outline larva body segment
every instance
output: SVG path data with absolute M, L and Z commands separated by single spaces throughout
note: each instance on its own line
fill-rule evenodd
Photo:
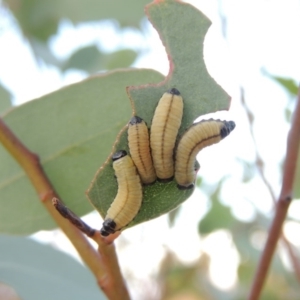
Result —
M 133 116 L 128 125 L 128 142 L 129 146 L 130 154 L 135 165 L 141 178 L 142 184 L 148 185 L 154 183 L 156 179 L 156 175 L 153 164 L 150 148 L 150 142 L 148 128 L 144 120 L 137 116 Z
M 174 175 L 174 149 L 179 128 L 180 127 L 183 113 L 183 100 L 178 89 L 172 88 L 171 90 L 163 94 L 162 98 L 159 101 L 154 114 L 151 127 L 150 136 L 150 144 L 155 171 L 159 181 L 163 182 L 167 182 L 173 179 Z
M 194 187 L 195 175 L 195 168 L 194 168 L 196 157 L 199 151 L 206 147 L 217 143 L 227 136 L 235 127 L 235 123 L 232 121 L 227 121 L 215 120 L 211 119 L 209 120 L 204 120 L 194 124 L 185 132 L 179 141 L 176 151 L 175 158 L 175 178 L 177 185 L 179 189 L 188 189 Z
M 141 206 L 142 200 L 142 187 L 140 179 L 135 166 L 130 156 L 127 155 L 126 151 L 122 150 L 115 153 L 112 158 L 113 160 L 113 167 L 117 178 L 118 186 L 118 191 L 116 196 L 110 207 L 107 212 L 102 228 L 100 232 L 102 236 L 106 236 L 120 230 L 131 222 L 134 218 L 138 212 Z

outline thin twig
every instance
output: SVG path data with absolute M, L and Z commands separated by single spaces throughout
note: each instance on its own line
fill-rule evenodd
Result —
M 82 232 L 87 235 L 95 241 L 99 245 L 98 251 L 101 256 L 102 262 L 106 271 L 106 276 L 98 279 L 98 283 L 101 288 L 109 293 L 113 290 L 115 286 L 120 286 L 119 290 L 114 299 L 119 299 L 118 297 L 122 296 L 121 299 L 130 299 L 122 277 L 117 258 L 115 248 L 113 242 L 115 238 L 119 236 L 120 232 L 105 238 L 100 235 L 99 232 L 92 228 L 83 221 L 73 212 L 68 208 L 57 198 L 53 198 L 52 201 L 53 204 L 57 210 L 63 217 L 67 219 Z M 111 278 L 111 280 L 107 279 Z
M 297 102 L 289 134 L 288 133 L 286 158 L 283 171 L 283 181 L 280 195 L 276 205 L 275 215 L 271 225 L 265 247 L 263 251 L 248 299 L 253 300 L 259 299 L 273 256 L 276 248 L 277 243 L 282 231 L 282 226 L 286 217 L 288 209 L 292 199 L 293 185 L 297 162 L 299 149 L 300 137 L 300 89 L 299 92 Z M 298 269 L 298 263 L 296 267 Z
M 273 201 L 274 205 L 276 205 L 277 199 L 275 195 L 274 191 L 270 183 L 266 177 L 265 175 L 264 168 L 264 162 L 259 153 L 256 141 L 253 130 L 253 125 L 254 117 L 247 104 L 245 100 L 244 93 L 244 91 L 241 87 L 241 102 L 246 112 L 249 124 L 250 132 L 252 139 L 254 145 L 256 158 L 255 161 L 257 168 L 262 179 L 270 194 Z M 285 237 L 283 233 L 281 235 L 281 239 L 287 251 L 291 261 L 298 281 L 300 282 L 300 266 L 297 255 L 296 255 L 294 250 L 287 239 Z
M 7 126 L 0 118 L 0 141 L 7 150 L 22 167 L 33 185 L 41 201 L 51 216 L 73 244 L 84 262 L 88 266 L 95 276 L 99 285 L 110 300 L 129 299 L 129 295 L 121 276 L 114 247 L 109 240 L 101 239 L 95 233 L 99 247 L 98 251 L 95 250 L 81 231 L 71 224 L 68 220 L 61 217 L 52 204 L 52 198 L 59 198 L 57 194 L 49 181 L 40 164 L 38 156 L 27 149 L 27 148 Z M 113 273 L 116 279 L 108 275 Z M 109 252 L 109 255 L 103 255 L 101 254 Z M 107 269 L 113 266 L 114 270 Z M 111 261 L 104 261 L 104 258 Z
M 56 209 L 63 217 L 67 219 L 75 226 L 81 231 L 88 236 L 92 238 L 95 233 L 95 229 L 92 228 L 88 225 L 79 217 L 73 212 L 69 209 L 57 198 L 53 198 L 52 201 L 52 203 Z
M 299 257 L 295 252 L 295 247 L 293 247 L 284 235 L 282 232 L 281 240 L 286 248 L 286 250 L 287 250 L 292 263 L 295 274 L 297 278 L 298 282 L 300 282 L 300 266 Z
M 104 238 L 101 236 L 100 231 L 96 231 L 92 238 L 99 246 L 98 250 L 101 256 L 107 271 L 107 278 L 103 278 L 103 280 L 97 282 L 105 292 L 106 289 L 113 290 L 115 285 L 119 287 L 118 294 L 117 292 L 114 299 L 120 299 L 129 300 L 130 298 L 125 284 L 121 275 L 120 266 L 119 268 L 118 260 L 115 249 L 115 244 L 114 246 L 113 240 L 120 235 L 120 231 L 114 234 Z M 114 280 L 107 280 L 111 278 Z
M 272 187 L 265 175 L 264 168 L 264 162 L 260 155 L 258 151 L 258 147 L 256 141 L 253 130 L 253 125 L 254 117 L 247 104 L 245 100 L 244 91 L 242 87 L 241 90 L 241 102 L 246 112 L 249 124 L 250 133 L 255 150 L 255 154 L 256 158 L 255 159 L 255 163 L 259 172 L 260 175 L 264 183 L 268 189 L 274 204 L 276 203 L 276 197 Z

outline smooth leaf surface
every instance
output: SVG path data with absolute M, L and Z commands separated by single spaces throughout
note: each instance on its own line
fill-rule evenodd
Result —
M 128 121 L 132 115 L 132 109 L 126 93 L 126 86 L 133 84 L 137 85 L 147 82 L 157 83 L 163 79 L 162 75 L 152 70 L 122 70 L 92 77 L 79 83 L 69 86 L 16 108 L 3 117 L 7 124 L 29 149 L 39 155 L 42 165 L 54 187 L 68 207 L 80 215 L 90 212 L 93 208 L 86 199 L 85 192 L 98 168 L 105 160 L 111 151 L 112 146 L 119 131 Z M 55 225 L 38 198 L 35 191 L 23 171 L 0 144 L 0 158 L 1 162 L 0 177 L 0 231 L 7 233 L 27 234 L 44 229 L 53 229 Z
M 208 234 L 216 230 L 221 229 L 230 229 L 234 222 L 234 219 L 231 213 L 230 208 L 220 203 L 219 198 L 219 193 L 222 182 L 219 185 L 219 187 L 214 194 L 210 197 L 211 199 L 211 207 L 207 214 L 203 217 L 199 223 L 199 230 L 200 234 Z
M 83 47 L 74 52 L 65 63 L 62 68 L 64 71 L 68 69 L 78 69 L 86 71 L 91 73 L 97 71 L 101 69 L 100 63 L 101 59 L 100 58 L 102 54 L 98 49 L 96 45 L 88 45 L 90 46 Z
M 59 25 L 60 17 L 58 9 L 59 0 L 55 0 L 51 1 L 47 0 L 39 1 L 41 0 L 28 0 L 22 1 L 17 4 L 16 2 L 6 0 L 9 7 L 18 21 L 24 35 L 31 40 L 32 39 L 36 39 L 42 42 L 46 42 L 48 38 L 56 33 Z
M 291 96 L 295 96 L 298 94 L 298 90 L 299 88 L 297 83 L 293 79 L 269 75 L 269 76 L 283 87 Z
M 121 26 L 131 26 L 138 27 L 141 20 L 144 16 L 144 7 L 150 0 L 125 0 L 127 1 L 119 0 L 114 1 L 100 0 L 59 0 L 59 13 L 62 18 L 67 16 L 72 22 L 77 23 L 85 21 L 92 21 L 102 19 L 116 19 Z
M 150 85 L 144 82 L 145 86 L 139 87 L 132 87 L 128 89 L 136 114 L 144 119 L 150 127 L 156 105 L 164 92 L 172 87 L 176 87 L 182 94 L 184 101 L 184 112 L 180 134 L 199 116 L 213 111 L 228 109 L 229 105 L 229 97 L 224 91 L 211 77 L 208 73 L 203 58 L 203 43 L 204 37 L 211 23 L 202 13 L 190 5 L 175 1 L 168 1 L 157 1 L 147 6 L 146 12 L 151 22 L 159 33 L 170 60 L 170 72 L 166 79 L 158 85 Z M 134 225 L 159 216 L 175 208 L 184 201 L 192 194 L 193 190 L 179 191 L 174 180 L 167 184 L 158 183 L 144 188 L 143 201 L 142 206 L 138 214 L 129 226 Z M 110 159 L 108 157 L 107 164 L 100 168 L 94 179 L 93 183 L 88 192 L 89 199 L 94 205 L 103 217 L 117 193 L 117 184 Z M 123 149 L 128 150 L 126 129 L 120 134 L 120 140 L 114 147 L 112 152 Z
M 0 114 L 1 114 L 6 111 L 11 107 L 11 95 L 7 89 L 5 88 L 0 84 Z
M 112 70 L 110 69 L 123 68 L 128 67 L 133 64 L 138 54 L 134 51 L 129 49 L 123 49 L 104 55 L 103 58 L 103 69 Z
M 50 246 L 40 244 L 28 238 L 0 235 L 0 281 L 4 282 L 13 287 L 21 299 L 39 300 L 68 299 L 106 299 L 99 288 L 93 275 L 83 266 L 65 253 L 56 250 Z
M 19 23 L 25 36 L 31 39 L 35 39 L 46 42 L 50 36 L 56 34 L 60 20 L 64 19 L 68 19 L 76 24 L 82 22 L 95 21 L 103 19 L 117 19 L 121 26 L 133 26 L 138 27 L 141 19 L 144 16 L 143 7 L 150 1 L 146 0 L 119 0 L 115 1 L 99 0 L 24 0 L 17 3 L 13 1 L 5 0 Z
M 46 63 L 49 64 L 56 66 L 57 68 L 61 68 L 62 63 L 60 58 L 57 57 L 48 46 L 49 45 L 35 38 L 31 38 L 29 37 L 28 39 L 34 55 L 36 59 L 40 59 Z
M 96 45 L 91 45 L 86 47 L 81 48 L 72 54 L 70 58 L 66 61 L 62 67 L 64 71 L 68 69 L 78 69 L 83 70 L 89 73 L 94 73 L 100 70 L 109 70 L 119 68 L 124 68 L 128 67 L 133 63 L 137 56 L 137 54 L 135 51 L 127 49 L 119 50 L 112 53 L 106 53 L 100 52 Z
M 292 118 L 292 113 L 293 113 L 291 109 L 288 107 L 287 106 L 284 110 L 285 120 L 288 122 L 290 122 Z

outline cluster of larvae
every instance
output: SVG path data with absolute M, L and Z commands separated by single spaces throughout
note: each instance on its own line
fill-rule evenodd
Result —
M 131 119 L 128 125 L 128 144 L 131 157 L 123 150 L 116 152 L 112 157 L 114 169 L 118 184 L 118 191 L 116 197 L 108 210 L 101 231 L 102 236 L 107 236 L 121 229 L 130 223 L 134 218 L 138 212 L 141 206 L 143 194 L 142 185 L 148 185 L 152 184 L 157 180 L 163 183 L 169 182 L 175 177 L 178 189 L 190 189 L 194 187 L 197 170 L 195 170 L 196 155 L 202 149 L 207 146 L 217 143 L 228 135 L 235 127 L 234 121 L 224 121 L 211 119 L 198 122 L 188 128 L 177 142 L 178 131 L 180 127 L 183 113 L 183 100 L 178 90 L 174 88 L 166 92 L 159 101 L 154 114 L 150 130 L 150 138 L 148 127 L 141 117 L 135 116 Z

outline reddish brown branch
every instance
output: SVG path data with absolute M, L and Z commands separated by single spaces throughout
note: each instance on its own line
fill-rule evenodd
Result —
M 82 232 L 92 238 L 99 246 L 98 251 L 101 257 L 102 263 L 106 271 L 106 274 L 100 278 L 97 279 L 99 285 L 101 289 L 105 291 L 107 295 L 110 295 L 110 299 L 130 299 L 128 292 L 124 283 L 118 263 L 115 248 L 113 242 L 116 237 L 121 233 L 119 232 L 104 239 L 100 234 L 100 232 L 92 228 L 83 221 L 73 212 L 68 208 L 57 198 L 53 198 L 52 201 L 53 204 L 57 210 L 63 217 L 67 219 Z
M 96 231 L 92 238 L 99 246 L 98 250 L 100 254 L 104 264 L 107 271 L 106 277 L 102 278 L 98 282 L 99 286 L 105 291 L 114 292 L 116 293 L 112 295 L 115 299 L 129 300 L 130 298 L 129 294 L 123 279 L 121 275 L 121 271 L 120 270 L 113 240 L 120 235 L 120 231 L 114 234 L 104 238 L 101 236 L 100 231 Z M 114 289 L 114 285 L 120 288 L 117 290 Z
M 260 175 L 270 194 L 273 201 L 274 205 L 276 205 L 277 200 L 274 192 L 271 185 L 267 179 L 265 175 L 264 168 L 264 163 L 259 153 L 253 131 L 253 125 L 254 117 L 252 113 L 249 109 L 246 102 L 244 96 L 244 92 L 242 88 L 241 91 L 241 99 L 242 105 L 243 105 L 248 118 L 250 131 L 253 143 L 254 143 L 255 147 L 256 157 L 255 162 Z M 283 233 L 282 233 L 281 237 L 283 244 L 285 247 L 291 260 L 296 276 L 299 282 L 300 282 L 300 264 L 299 264 L 297 255 L 296 255 L 294 250 L 287 239 L 285 237 Z
M 96 235 L 99 248 L 98 252 L 94 249 L 82 232 L 67 220 L 60 215 L 52 204 L 52 198 L 58 196 L 48 179 L 39 162 L 39 157 L 35 154 L 29 151 L 26 147 L 5 124 L 0 118 L 0 141 L 7 150 L 22 167 L 33 185 L 40 199 L 51 216 L 66 235 L 75 247 L 82 259 L 94 274 L 100 286 L 108 298 L 112 300 L 117 300 L 121 299 L 128 300 L 129 296 L 128 292 L 122 278 L 118 264 L 114 246 L 109 242 Z
M 270 228 L 268 238 L 259 263 L 250 294 L 248 298 L 250 300 L 255 300 L 259 298 L 275 251 L 278 240 L 281 234 L 282 226 L 286 217 L 287 212 L 292 199 L 292 194 L 294 178 L 296 170 L 297 161 L 299 149 L 300 133 L 300 89 L 299 91 L 297 102 L 289 134 L 288 133 L 286 158 L 283 171 L 283 181 L 280 195 L 276 205 L 275 215 Z

